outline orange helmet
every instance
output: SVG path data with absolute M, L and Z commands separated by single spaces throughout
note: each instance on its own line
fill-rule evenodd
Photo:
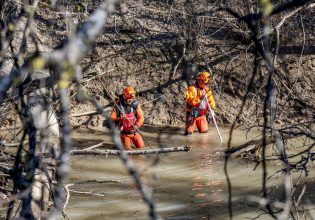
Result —
M 134 97 L 134 96 L 136 92 L 132 87 L 129 86 L 123 89 L 123 96 L 127 99 L 135 98 Z
M 208 83 L 210 80 L 210 73 L 206 71 L 202 71 L 204 72 L 200 72 L 197 77 L 198 80 L 202 80 L 204 83 Z

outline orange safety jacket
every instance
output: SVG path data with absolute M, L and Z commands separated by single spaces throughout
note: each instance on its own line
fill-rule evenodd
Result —
M 134 126 L 140 127 L 143 125 L 144 119 L 143 112 L 140 106 L 139 105 L 135 106 L 127 105 L 124 101 L 122 96 L 118 96 L 115 101 L 117 105 L 113 108 L 111 112 L 110 117 L 116 124 L 118 124 L 122 132 L 122 133 L 131 134 L 133 129 L 134 131 Z
M 205 87 L 204 89 L 199 88 L 197 85 L 198 84 L 194 84 L 190 86 L 189 86 L 186 93 L 186 101 L 187 105 L 186 112 L 191 112 L 193 109 L 197 111 L 197 112 L 193 114 L 196 117 L 201 115 L 205 115 L 208 111 L 209 110 L 208 105 L 202 107 L 201 105 L 205 104 L 206 103 L 202 103 L 202 98 L 204 95 L 205 94 L 207 95 L 208 101 L 212 109 L 215 110 L 216 108 L 216 106 L 214 98 L 212 91 L 209 87 Z

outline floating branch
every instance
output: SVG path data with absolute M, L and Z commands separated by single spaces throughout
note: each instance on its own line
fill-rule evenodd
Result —
M 230 155 L 235 154 L 236 156 L 241 154 L 245 152 L 249 152 L 250 151 L 255 150 L 262 146 L 262 139 L 257 139 L 259 140 L 251 140 L 245 143 L 238 146 L 235 146 L 228 149 L 225 149 L 224 152 L 225 155 Z M 266 140 L 266 145 L 276 143 L 276 141 L 275 139 L 271 137 L 267 137 Z M 282 138 L 283 140 L 287 140 L 293 138 L 295 138 L 302 135 L 298 135 L 293 137 L 289 135 L 283 135 Z
M 260 140 L 251 140 L 245 143 L 238 146 L 232 147 L 228 149 L 224 150 L 224 152 L 226 155 L 230 155 L 234 153 L 240 154 L 247 151 L 252 150 L 261 146 L 262 146 L 262 139 L 258 139 Z M 267 145 L 275 142 L 276 141 L 272 140 L 269 138 L 266 142 Z
M 100 143 L 99 143 L 95 145 L 93 145 L 89 147 L 82 149 L 82 151 L 93 150 L 96 148 L 103 147 L 108 147 L 106 148 L 111 147 L 112 148 L 116 146 L 113 144 L 109 144 L 102 142 Z
M 179 147 L 159 148 L 154 149 L 134 150 L 125 150 L 126 154 L 131 155 L 151 154 L 162 153 L 168 153 L 173 152 L 184 151 L 189 152 L 191 148 L 192 147 L 186 146 L 181 146 L 183 147 Z M 119 150 L 72 150 L 71 153 L 73 155 L 120 155 L 121 151 Z
M 99 114 L 99 112 L 97 111 L 90 111 L 86 112 L 74 114 L 69 115 L 69 117 L 77 117 L 90 115 Z
M 69 187 L 71 187 L 75 185 L 85 184 L 94 183 L 122 183 L 121 181 L 112 179 L 106 179 L 100 180 L 94 179 L 92 180 L 87 180 L 76 182 L 70 183 L 66 185 Z

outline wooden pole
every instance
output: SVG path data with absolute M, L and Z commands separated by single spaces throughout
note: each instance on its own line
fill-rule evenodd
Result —
M 208 101 L 207 94 L 205 94 L 205 98 L 208 106 L 209 107 L 209 111 L 211 115 L 213 121 L 215 125 L 218 135 L 220 139 L 221 144 L 223 141 L 223 139 L 220 132 L 217 124 L 216 121 L 213 111 Z
M 218 126 L 216 122 L 216 119 L 215 119 L 213 111 L 208 101 L 207 94 L 205 94 L 205 98 L 208 106 L 209 108 L 210 113 L 212 117 L 214 123 L 219 137 L 220 139 L 221 144 L 223 141 L 223 139 L 219 130 Z M 187 90 L 187 89 L 185 86 L 184 88 Z

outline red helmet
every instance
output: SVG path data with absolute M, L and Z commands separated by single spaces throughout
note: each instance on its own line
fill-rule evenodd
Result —
M 210 80 L 210 73 L 205 71 L 201 72 L 200 72 L 197 77 L 198 80 L 202 80 L 204 83 L 208 83 Z
M 130 99 L 134 98 L 136 91 L 131 87 L 129 86 L 123 89 L 123 94 L 124 98 L 129 99 Z

